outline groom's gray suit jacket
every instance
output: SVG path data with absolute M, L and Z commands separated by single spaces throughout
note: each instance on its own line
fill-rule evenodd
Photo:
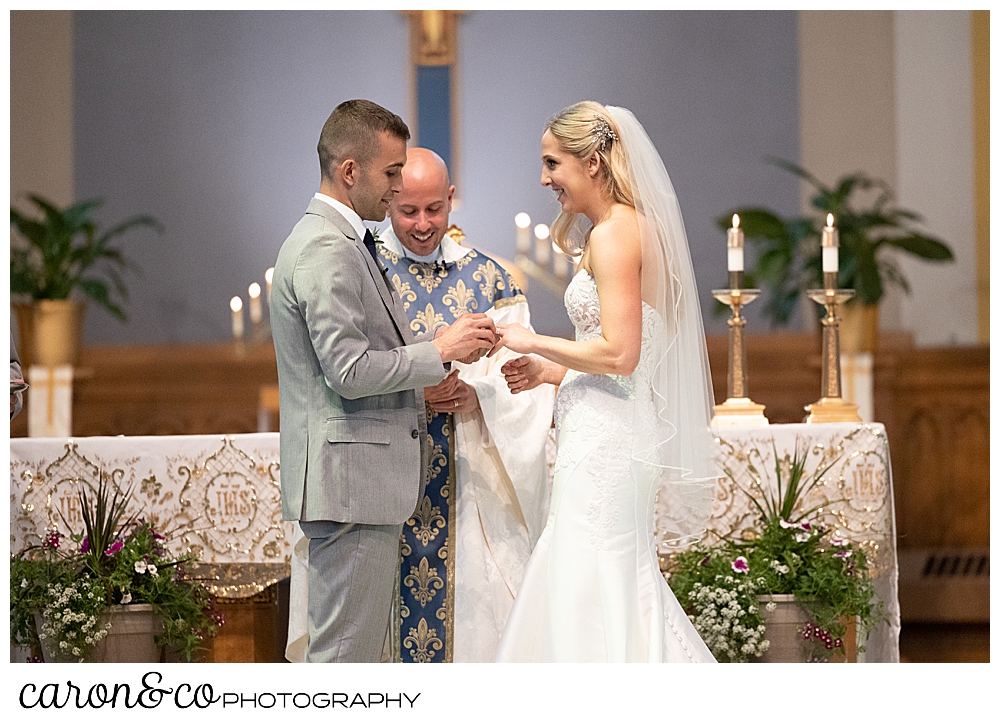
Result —
M 279 377 L 281 490 L 283 517 L 287 520 L 327 520 L 380 525 L 402 523 L 412 515 L 420 495 L 429 454 L 423 388 L 437 384 L 447 375 L 439 353 L 430 342 L 415 342 L 400 300 L 349 222 L 330 205 L 314 198 L 278 252 L 272 283 L 270 317 Z

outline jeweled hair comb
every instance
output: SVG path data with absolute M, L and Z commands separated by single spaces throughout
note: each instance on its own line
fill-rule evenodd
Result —
M 592 122 L 592 138 L 594 142 L 599 142 L 601 151 L 603 151 L 608 141 L 615 141 L 619 140 L 617 135 L 611 128 L 606 119 L 600 116 L 596 116 Z

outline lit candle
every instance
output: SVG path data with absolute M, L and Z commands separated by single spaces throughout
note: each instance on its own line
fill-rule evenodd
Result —
M 273 276 L 275 268 L 271 267 L 266 270 L 264 277 L 265 276 L 267 295 L 267 302 L 268 306 L 270 306 Z
M 727 267 L 729 272 L 742 272 L 744 269 L 744 232 L 739 227 L 739 215 L 733 214 L 732 226 L 727 233 Z
M 543 224 L 539 224 L 534 227 L 534 234 L 536 238 L 536 263 L 541 266 L 547 266 L 549 259 L 549 245 L 548 241 L 550 233 L 547 225 Z
M 235 296 L 231 299 L 230 306 L 232 313 L 232 329 L 234 339 L 238 341 L 242 339 L 244 331 L 243 312 L 242 314 L 243 303 L 240 297 Z
M 528 254 L 530 250 L 529 228 L 531 223 L 530 216 L 526 213 L 522 212 L 515 215 L 515 224 L 517 228 L 517 252 L 520 254 Z
M 827 215 L 827 225 L 823 228 L 821 237 L 822 257 L 822 268 L 824 273 L 836 273 L 839 269 L 839 235 L 838 231 L 834 226 L 834 215 L 831 213 Z
M 553 256 L 554 260 L 553 265 L 555 276 L 561 279 L 565 279 L 568 274 L 569 266 L 569 259 L 557 245 L 552 241 Z
M 250 317 L 251 321 L 255 325 L 260 323 L 262 319 L 262 314 L 260 298 L 261 292 L 261 288 L 259 284 L 255 282 L 248 287 Z

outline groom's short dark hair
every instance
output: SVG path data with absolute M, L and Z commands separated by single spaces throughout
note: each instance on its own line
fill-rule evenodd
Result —
M 318 149 L 322 178 L 332 179 L 332 168 L 347 158 L 352 158 L 365 168 L 379 153 L 379 134 L 386 132 L 405 141 L 409 140 L 410 132 L 405 122 L 397 115 L 373 102 L 362 99 L 344 101 L 336 107 L 323 126 L 318 145 Z

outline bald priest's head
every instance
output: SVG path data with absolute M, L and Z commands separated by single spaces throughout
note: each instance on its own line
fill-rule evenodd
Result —
M 408 148 L 406 163 L 402 170 L 402 189 L 390 203 L 390 216 L 393 230 L 404 247 L 416 256 L 427 256 L 436 251 L 449 225 L 449 220 L 455 188 L 451 183 L 447 166 L 440 156 L 428 148 Z

